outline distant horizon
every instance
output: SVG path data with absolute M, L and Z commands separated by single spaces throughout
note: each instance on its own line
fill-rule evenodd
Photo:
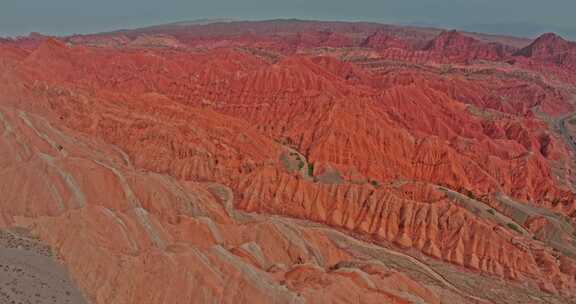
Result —
M 244 0 L 240 1 L 222 0 L 201 1 L 197 0 L 106 0 L 93 1 L 63 0 L 39 1 L 3 0 L 0 16 L 0 36 L 19 36 L 34 32 L 58 36 L 67 36 L 75 33 L 80 34 L 97 33 L 191 20 L 228 18 L 240 20 L 253 20 L 294 19 L 328 21 L 360 21 L 402 25 L 424 25 L 438 28 L 455 29 L 478 32 L 532 38 L 543 32 L 554 32 L 572 40 L 576 39 L 576 18 L 572 15 L 576 8 L 576 0 L 550 0 L 545 2 L 538 0 L 401 0 L 357 0 L 353 2 L 345 0 Z
M 532 25 L 531 28 L 526 27 L 531 33 L 522 34 L 514 31 L 496 30 L 501 25 L 493 24 L 486 24 L 457 27 L 443 26 L 431 24 L 415 22 L 406 23 L 356 19 L 339 20 L 337 19 L 320 19 L 298 18 L 285 17 L 271 18 L 245 18 L 245 19 L 230 17 L 218 17 L 216 18 L 209 18 L 187 19 L 175 20 L 157 23 L 149 23 L 125 27 L 110 28 L 103 30 L 79 32 L 56 33 L 37 31 L 31 31 L 24 33 L 13 35 L 3 35 L 0 31 L 0 38 L 12 38 L 25 37 L 35 33 L 47 36 L 62 37 L 77 35 L 86 35 L 137 29 L 174 24 L 182 24 L 199 25 L 226 22 L 258 22 L 282 20 L 292 20 L 316 22 L 326 22 L 373 23 L 387 25 L 423 28 L 430 28 L 442 30 L 456 30 L 464 32 L 477 33 L 502 36 L 509 36 L 517 38 L 534 39 L 545 33 L 552 32 L 568 40 L 576 40 L 576 31 L 559 29 L 551 29 L 544 26 L 536 25 Z M 513 26 L 518 27 L 523 24 L 510 24 L 507 26 Z

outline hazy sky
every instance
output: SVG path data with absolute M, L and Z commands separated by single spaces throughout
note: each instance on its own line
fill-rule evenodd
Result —
M 463 28 L 473 30 L 530 35 L 543 31 L 559 31 L 569 36 L 576 35 L 576 0 L 206 0 L 202 1 L 196 0 L 0 0 L 0 36 L 9 36 L 27 34 L 33 31 L 49 34 L 63 35 L 67 34 L 95 32 L 188 20 L 223 17 L 241 19 L 267 19 L 283 17 L 290 18 L 336 20 L 356 20 L 377 21 L 391 23 L 411 23 Z

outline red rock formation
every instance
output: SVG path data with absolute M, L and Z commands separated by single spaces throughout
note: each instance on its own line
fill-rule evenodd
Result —
M 561 55 L 568 53 L 573 53 L 576 49 L 576 43 L 567 41 L 561 37 L 553 33 L 546 33 L 537 38 L 533 43 L 515 53 L 515 55 L 520 56 L 528 57 L 545 60 Z
M 552 73 L 557 75 L 563 79 L 574 83 L 574 77 L 572 73 L 567 72 L 576 69 L 576 43 L 565 40 L 561 37 L 553 33 L 548 33 L 542 35 L 529 45 L 515 53 L 515 60 L 521 65 L 537 71 Z
M 193 37 L 191 33 L 148 33 L 69 38 L 69 44 L 50 38 L 31 50 L 14 43 L 0 44 L 0 132 L 0 164 L 3 168 L 0 208 L 2 227 L 25 226 L 56 249 L 80 285 L 95 303 L 181 303 L 217 301 L 228 303 L 268 302 L 299 303 L 330 295 L 326 302 L 341 302 L 438 303 L 445 297 L 456 303 L 472 303 L 486 296 L 459 283 L 458 274 L 488 285 L 492 277 L 506 278 L 509 294 L 523 294 L 514 282 L 523 281 L 568 300 L 576 284 L 572 246 L 560 246 L 556 236 L 571 245 L 576 197 L 570 176 L 574 152 L 553 126 L 557 118 L 571 113 L 571 90 L 535 70 L 529 73 L 504 64 L 508 49 L 451 32 L 442 33 L 422 51 L 401 47 L 384 32 L 365 31 L 364 45 L 374 58 L 338 56 L 356 41 L 337 31 L 301 31 L 283 44 L 257 33 L 222 37 Z M 209 50 L 193 49 L 179 43 L 209 46 Z M 438 69 L 438 62 L 454 64 L 450 70 Z M 456 267 L 452 274 L 442 275 L 442 267 Z M 529 54 L 549 54 L 537 47 Z M 489 299 L 500 298 L 491 288 Z M 555 69 L 573 73 L 560 64 Z M 67 232 L 78 231 L 79 238 Z
M 380 50 L 389 48 L 393 48 L 406 49 L 410 46 L 404 41 L 395 37 L 391 36 L 384 31 L 377 31 L 366 38 L 362 44 L 362 46 L 376 49 Z
M 453 61 L 487 60 L 500 60 L 506 56 L 508 51 L 503 45 L 496 43 L 484 43 L 453 30 L 453 31 L 444 31 L 431 41 L 429 43 L 424 49 L 425 50 L 437 53 L 444 57 L 448 57 Z
M 301 32 L 296 34 L 292 43 L 297 47 L 301 48 L 314 47 L 349 47 L 354 46 L 354 41 L 349 37 L 345 35 L 330 31 L 315 31 L 313 32 Z

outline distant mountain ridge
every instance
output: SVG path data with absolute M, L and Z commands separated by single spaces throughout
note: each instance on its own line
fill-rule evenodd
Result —
M 330 30 L 337 32 L 357 33 L 362 32 L 375 32 L 381 29 L 402 34 L 405 38 L 414 39 L 431 38 L 446 30 L 441 28 L 398 25 L 374 22 L 332 21 L 305 20 L 299 19 L 277 19 L 248 21 L 242 20 L 219 19 L 183 21 L 174 23 L 154 25 L 140 28 L 98 33 L 94 35 L 106 35 L 111 33 L 136 34 L 144 31 L 150 33 L 172 33 L 185 31 L 189 35 L 204 36 L 208 35 L 221 36 L 236 35 L 248 33 L 257 34 L 275 34 Z M 529 44 L 532 40 L 506 35 L 497 35 L 474 32 L 462 32 L 467 35 L 483 41 L 497 42 L 516 47 L 523 47 Z
M 506 23 L 484 24 L 463 25 L 458 27 L 459 28 L 466 31 L 490 33 L 515 36 L 519 37 L 534 38 L 548 32 L 554 32 L 562 35 L 571 40 L 576 40 L 576 28 L 551 25 L 544 25 L 525 22 L 520 22 L 516 23 Z

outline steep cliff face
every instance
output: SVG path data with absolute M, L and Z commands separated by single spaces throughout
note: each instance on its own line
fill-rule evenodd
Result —
M 560 85 L 535 69 L 526 70 L 504 63 L 513 56 L 532 62 L 558 53 L 534 45 L 512 56 L 509 48 L 481 41 L 453 32 L 445 32 L 430 41 L 422 40 L 423 48 L 374 30 L 354 36 L 332 30 L 291 33 L 283 46 L 254 35 L 197 38 L 211 45 L 208 50 L 191 48 L 190 40 L 178 40 L 182 33 L 70 37 L 68 45 L 56 39 L 44 39 L 37 47 L 19 46 L 17 42 L 0 43 L 0 111 L 1 221 L 1 227 L 26 227 L 57 251 L 77 282 L 93 303 L 189 303 L 214 301 L 225 303 L 313 303 L 321 297 L 327 303 L 440 303 L 443 298 L 456 303 L 511 303 L 513 296 L 530 303 L 532 297 L 573 298 L 576 285 L 574 267 L 576 254 L 573 143 L 566 142 L 565 120 L 573 110 L 571 90 L 567 82 Z M 494 277 L 505 279 L 505 288 L 493 288 Z M 563 52 L 565 44 L 559 41 L 555 50 Z M 553 68 L 571 74 L 563 64 Z

